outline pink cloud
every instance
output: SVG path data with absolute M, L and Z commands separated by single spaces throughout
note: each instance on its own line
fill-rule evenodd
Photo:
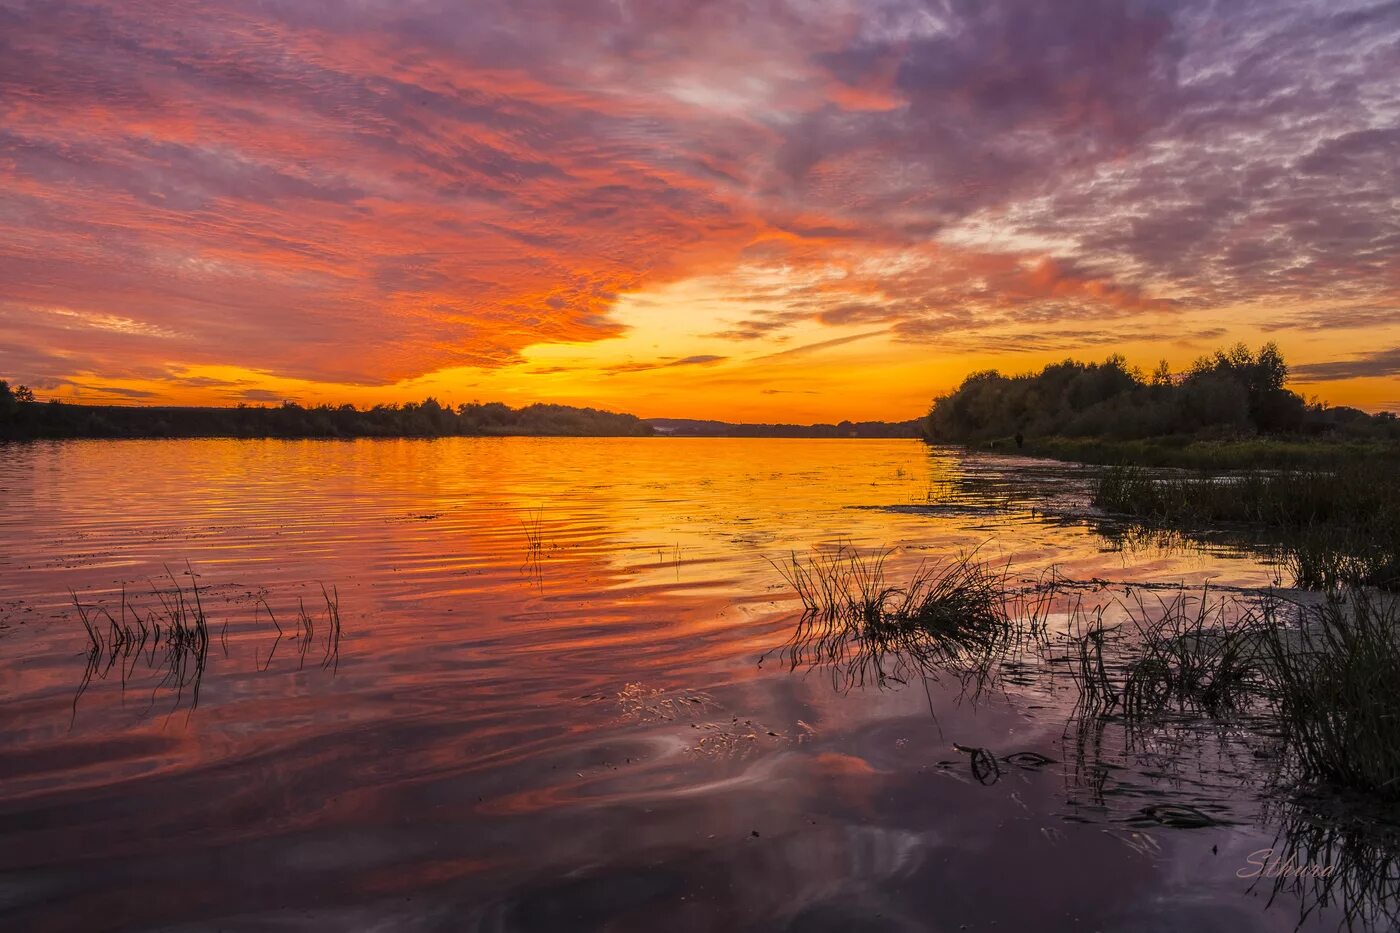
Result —
M 114 1 L 9 5 L 0 10 L 0 161 L 0 371 L 49 382 L 81 372 L 167 380 L 171 364 L 232 364 L 307 379 L 380 385 L 453 366 L 505 366 L 530 344 L 592 341 L 620 333 L 616 297 L 657 283 L 764 263 L 800 275 L 835 266 L 846 270 L 839 283 L 815 278 L 722 333 L 743 340 L 778 339 L 791 324 L 882 325 L 907 341 L 1013 323 L 1157 313 L 1252 297 L 1333 294 L 1372 304 L 1397 291 L 1394 137 L 1367 103 L 1396 90 L 1398 19 L 1382 10 L 1342 15 L 1320 3 L 1208 5 L 1089 1 L 1049 6 L 1020 0 L 798 4 L 780 2 L 303 4 L 216 0 L 180 5 Z M 973 223 L 1000 233 L 979 247 L 952 236 Z M 1353 56 L 1357 35 L 1392 37 Z M 1264 87 L 1289 90 L 1262 104 Z

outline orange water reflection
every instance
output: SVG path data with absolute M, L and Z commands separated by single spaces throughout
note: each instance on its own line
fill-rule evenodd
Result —
M 826 680 L 755 663 L 789 634 L 795 605 L 768 560 L 837 541 L 893 549 L 892 573 L 926 558 L 974 549 L 1029 576 L 1055 564 L 1066 577 L 1265 585 L 1274 571 L 1240 552 L 1114 548 L 1081 517 L 1089 473 L 1073 467 L 963 455 L 904 441 L 516 438 L 330 442 L 221 441 L 40 444 L 0 448 L 0 647 L 4 916 L 17 929 L 70 929 L 110 915 L 121 929 L 218 922 L 346 929 L 376 924 L 415 929 L 650 929 L 663 913 L 681 928 L 836 928 L 879 915 L 890 929 L 974 921 L 1073 929 L 1085 915 L 1110 928 L 1148 900 L 1189 891 L 1237 928 L 1291 928 L 1294 919 L 1239 900 L 1230 877 L 1168 839 L 1165 860 L 1129 859 L 1112 834 L 1064 826 L 1053 779 L 977 788 L 941 766 L 951 740 L 1053 750 L 1064 722 L 1009 705 L 963 705 L 947 688 L 838 694 Z M 86 641 L 67 594 L 109 601 L 188 561 L 198 574 L 212 620 L 229 625 L 192 711 L 153 689 L 99 680 L 72 709 Z M 253 610 L 258 598 L 289 617 L 298 599 L 318 600 L 320 582 L 338 589 L 345 632 L 337 671 L 302 663 L 284 648 L 260 671 L 276 633 Z M 1221 852 L 1251 851 L 1257 835 L 1239 829 L 1212 837 Z

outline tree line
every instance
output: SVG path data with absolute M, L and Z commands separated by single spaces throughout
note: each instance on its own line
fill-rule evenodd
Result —
M 1032 373 L 1008 376 L 991 369 L 970 374 L 956 390 L 935 400 L 921 427 L 924 438 L 936 442 L 972 443 L 1009 438 L 1065 437 L 1125 440 L 1180 435 L 1209 438 L 1249 435 L 1344 435 L 1348 437 L 1400 440 L 1400 426 L 1391 412 L 1372 415 L 1358 409 L 1310 402 L 1286 387 L 1288 367 L 1277 346 L 1271 342 L 1253 353 L 1243 344 L 1199 358 L 1185 373 L 1173 374 L 1164 360 L 1150 375 L 1128 365 L 1122 355 L 1113 355 L 1100 364 L 1066 360 Z
M 660 434 L 691 437 L 806 438 L 914 438 L 919 436 L 919 419 L 897 422 L 872 421 L 806 424 L 739 423 L 694 419 L 649 419 L 648 423 Z
M 403 405 L 380 405 L 363 409 L 350 405 L 305 407 L 290 401 L 277 406 L 241 405 L 237 407 L 107 406 L 34 401 L 33 393 L 22 386 L 13 389 L 0 380 L 0 439 L 237 437 L 256 438 L 430 437 L 500 435 L 581 436 L 650 436 L 652 427 L 634 416 L 586 408 L 549 404 L 533 404 L 516 409 L 499 402 L 444 405 L 432 398 Z

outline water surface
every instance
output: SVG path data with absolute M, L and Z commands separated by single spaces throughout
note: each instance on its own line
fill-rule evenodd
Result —
M 1088 765 L 1074 754 L 1064 689 L 1031 677 L 974 698 L 955 680 L 836 690 L 828 671 L 791 670 L 780 652 L 800 609 L 770 561 L 826 545 L 889 548 L 891 575 L 961 552 L 1009 564 L 1014 579 L 1034 579 L 1049 568 L 1111 594 L 1123 583 L 1203 583 L 1262 588 L 1278 578 L 1278 568 L 1226 545 L 1177 548 L 1123 537 L 1086 507 L 1091 468 L 929 449 L 914 441 L 509 438 L 375 441 L 174 441 L 46 443 L 0 446 L 0 921 L 6 929 L 772 930 L 1115 929 L 1293 930 L 1301 902 L 1240 880 L 1247 856 L 1275 839 L 1236 757 L 1250 749 L 1228 737 L 1204 752 L 1106 745 Z M 90 644 L 72 603 L 149 612 L 178 587 L 197 590 L 215 636 L 197 695 L 162 684 L 160 666 L 130 661 L 96 674 L 78 699 Z M 1054 763 L 979 782 L 954 744 L 1047 755 Z M 1230 824 L 1191 830 L 1140 825 L 1132 816 L 1156 799 L 1209 807 Z M 322 587 L 338 601 L 343 635 L 333 654 Z M 1334 929 L 1337 918 L 1324 909 L 1305 924 Z M 303 610 L 317 627 L 302 641 L 296 617 Z

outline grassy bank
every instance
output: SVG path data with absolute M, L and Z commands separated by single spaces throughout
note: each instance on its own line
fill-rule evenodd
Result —
M 1276 533 L 1282 555 L 1298 585 L 1325 589 L 1357 584 L 1400 589 L 1400 480 L 1392 461 L 1370 458 L 1345 462 L 1330 469 L 1247 470 L 1242 472 L 1193 476 L 1162 476 L 1140 467 L 1114 467 L 1098 480 L 1092 503 L 1109 512 L 1188 532 L 1229 523 Z
M 1384 441 L 1343 441 L 1334 439 L 1245 437 L 1221 440 L 1206 440 L 1184 435 L 1132 440 L 1062 437 L 1024 438 L 1020 447 L 1011 436 L 968 447 L 972 449 L 1102 465 L 1124 465 L 1209 470 L 1282 469 L 1293 468 L 1329 468 L 1346 463 L 1400 457 L 1400 445 Z
M 1132 440 L 1053 437 L 989 442 L 971 449 L 1112 466 L 1097 481 L 1091 502 L 1106 512 L 1187 535 L 1234 528 L 1252 541 L 1274 547 L 1298 586 L 1321 589 L 1365 585 L 1400 590 L 1400 469 L 1400 446 L 1388 441 L 1345 441 L 1334 438 L 1241 438 L 1229 440 L 1207 440 L 1172 436 Z M 1192 472 L 1162 473 L 1160 467 Z

